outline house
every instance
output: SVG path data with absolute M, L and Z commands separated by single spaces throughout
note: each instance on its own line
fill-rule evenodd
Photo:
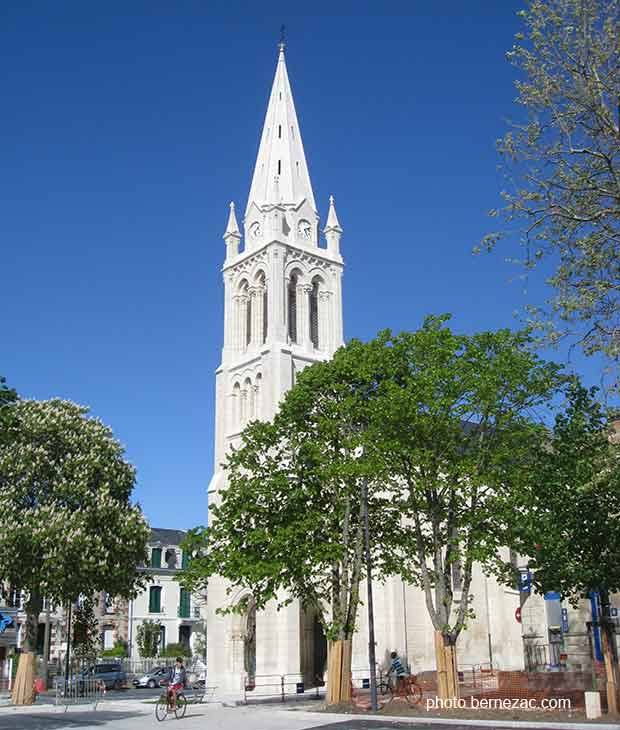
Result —
M 160 624 L 160 649 L 169 644 L 181 643 L 186 647 L 187 655 L 203 654 L 205 645 L 205 627 L 206 597 L 191 594 L 174 579 L 187 564 L 187 556 L 180 547 L 186 533 L 180 530 L 153 528 L 148 545 L 149 564 L 141 569 L 147 572 L 151 578 L 145 589 L 133 600 L 129 602 L 128 637 L 130 657 L 140 657 L 136 639 L 138 627 L 145 621 L 152 621 Z

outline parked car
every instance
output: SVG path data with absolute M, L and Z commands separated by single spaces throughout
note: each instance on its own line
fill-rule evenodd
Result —
M 78 681 L 91 678 L 99 681 L 103 683 L 107 689 L 122 689 L 126 684 L 127 678 L 126 674 L 122 669 L 121 663 L 101 663 L 96 664 L 81 672 L 78 676 Z
M 137 688 L 143 687 L 154 688 L 161 686 L 161 681 L 167 681 L 170 673 L 170 668 L 161 666 L 155 668 L 141 676 L 134 679 L 132 684 Z

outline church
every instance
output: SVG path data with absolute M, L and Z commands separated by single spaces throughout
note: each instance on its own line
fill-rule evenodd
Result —
M 286 64 L 284 43 L 280 43 L 277 64 L 247 203 L 240 226 L 232 201 L 224 237 L 226 249 L 223 271 L 225 304 L 222 361 L 216 372 L 215 469 L 209 488 L 209 504 L 216 504 L 226 484 L 226 476 L 220 465 L 250 419 L 272 419 L 285 392 L 295 384 L 296 374 L 308 365 L 328 359 L 344 343 L 342 301 L 343 260 L 340 247 L 343 232 L 332 196 L 327 203 L 327 215 L 322 224 L 312 188 Z M 208 585 L 208 683 L 232 693 L 261 678 L 286 676 L 286 683 L 302 682 L 309 688 L 324 674 L 327 643 L 316 617 L 303 611 L 297 602 L 277 612 L 275 605 L 257 613 L 244 590 L 228 596 L 224 580 L 214 576 Z M 471 589 L 476 617 L 460 637 L 457 648 L 459 669 L 474 666 L 506 670 L 523 669 L 526 662 L 523 634 L 529 631 L 533 644 L 547 644 L 545 605 L 537 596 L 524 603 L 518 589 L 503 586 L 476 569 Z M 415 672 L 435 669 L 434 633 L 422 592 L 396 577 L 375 586 L 375 628 L 377 660 L 382 663 L 395 650 Z M 368 677 L 368 640 L 366 611 L 361 607 L 351 664 L 354 677 Z M 219 615 L 216 610 L 246 600 L 249 610 L 243 615 Z M 459 597 L 458 577 L 454 577 L 455 600 Z M 518 556 L 510 556 L 517 567 Z

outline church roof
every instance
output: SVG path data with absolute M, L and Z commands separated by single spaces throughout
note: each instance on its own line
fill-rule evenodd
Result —
M 266 205 L 279 204 L 299 205 L 305 198 L 315 212 L 316 207 L 305 156 L 291 88 L 287 72 L 283 43 L 281 43 L 275 76 L 270 96 L 246 210 L 246 216 L 253 202 L 260 208 Z

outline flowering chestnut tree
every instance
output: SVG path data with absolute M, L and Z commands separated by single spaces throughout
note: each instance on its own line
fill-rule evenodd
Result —
M 57 604 L 66 604 L 101 591 L 127 598 L 134 596 L 148 578 L 136 568 L 146 562 L 146 547 L 149 529 L 139 506 L 132 504 L 131 495 L 135 480 L 135 469 L 125 460 L 123 447 L 114 437 L 112 431 L 99 420 L 87 416 L 88 409 L 68 401 L 53 399 L 48 401 L 18 400 L 12 408 L 13 417 L 0 444 L 0 581 L 24 592 L 27 618 L 22 635 L 23 652 L 33 655 L 39 617 L 44 596 Z M 18 674 L 16 686 L 24 688 L 13 699 L 20 704 L 31 701 L 32 683 Z M 18 672 L 32 671 L 32 659 L 24 661 L 22 656 Z

